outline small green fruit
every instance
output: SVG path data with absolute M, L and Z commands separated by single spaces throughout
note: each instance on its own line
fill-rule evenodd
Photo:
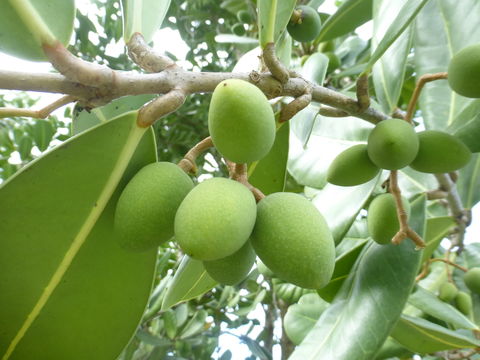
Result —
M 365 183 L 373 178 L 378 174 L 380 170 L 370 159 L 367 152 L 367 145 L 363 144 L 358 144 L 347 149 L 338 155 L 329 167 L 327 175 L 327 181 L 333 184 L 341 186 L 353 186 Z
M 247 241 L 240 249 L 231 255 L 221 259 L 210 261 L 204 261 L 203 264 L 208 274 L 215 280 L 222 284 L 229 285 L 234 285 L 245 279 L 252 267 L 256 256 L 249 241 Z
M 341 62 L 337 55 L 332 52 L 327 52 L 323 54 L 326 55 L 329 59 L 329 61 L 327 69 L 327 73 L 329 74 L 333 71 L 340 67 L 341 63 Z
M 460 140 L 452 135 L 444 132 L 433 130 L 429 130 L 418 133 L 419 142 L 420 144 L 418 153 L 416 157 L 410 165 L 414 169 L 421 172 L 430 173 L 442 173 L 451 172 L 460 169 L 468 163 L 471 157 L 471 153 L 467 146 Z
M 175 239 L 186 254 L 195 259 L 206 261 L 215 260 L 227 257 L 241 248 L 249 238 L 255 223 L 256 213 L 256 203 L 251 191 L 238 182 L 223 178 L 214 178 L 205 181 L 196 186 L 185 198 L 178 209 L 175 219 Z
M 473 308 L 471 296 L 467 293 L 460 290 L 455 298 L 455 304 L 458 310 L 463 313 L 463 314 L 469 316 L 472 312 L 472 306 Z
M 443 283 L 439 290 L 439 294 L 438 295 L 439 299 L 443 301 L 448 303 L 454 300 L 458 294 L 459 292 L 457 288 L 453 283 L 449 282 L 444 282 L 446 283 Z
M 465 283 L 465 284 L 473 293 L 480 294 L 480 269 L 479 267 L 475 267 L 470 269 L 464 274 L 463 279 Z
M 238 24 L 234 24 L 231 29 L 234 34 L 238 36 L 242 36 L 245 35 L 246 31 L 243 25 L 244 24 L 236 23 Z
M 175 213 L 188 192 L 193 189 L 193 183 L 189 176 L 180 168 L 174 164 L 166 162 L 159 162 L 150 164 L 142 168 L 130 181 L 124 189 L 117 203 L 114 220 L 114 227 L 120 247 L 134 251 L 144 251 L 159 245 L 173 237 Z
M 300 19 L 296 22 L 290 21 L 287 26 L 287 30 L 291 37 L 296 40 L 300 42 L 306 42 L 314 40 L 320 32 L 321 24 L 320 16 L 316 10 L 309 6 L 304 5 L 300 5 L 294 10 L 300 12 Z
M 419 147 L 419 141 L 413 127 L 406 121 L 398 119 L 390 119 L 379 122 L 369 135 L 367 148 L 369 157 L 378 167 L 389 170 L 396 170 L 404 167 L 410 164 L 416 157 Z
M 334 242 L 330 231 L 323 217 L 311 202 L 298 194 L 288 193 L 275 193 L 267 196 L 258 203 L 257 220 L 251 236 L 251 242 L 257 254 L 264 263 L 270 269 L 280 278 L 301 287 L 310 288 L 320 288 L 326 285 L 332 276 L 335 259 Z
M 449 64 L 448 71 L 448 82 L 452 90 L 463 96 L 471 98 L 480 98 L 480 44 L 474 44 L 463 49 L 453 56 Z
M 388 193 L 375 196 L 368 209 L 367 226 L 370 234 L 375 242 L 382 244 L 390 244 L 392 239 L 398 231 L 400 226 L 398 220 L 395 200 L 392 194 Z M 410 206 L 408 200 L 402 197 L 403 205 L 408 217 L 410 213 Z
M 237 19 L 242 23 L 250 24 L 252 21 L 253 20 L 251 15 L 249 11 L 245 10 L 239 10 L 237 14 Z
M 273 111 L 265 95 L 255 86 L 246 81 L 235 79 L 229 79 L 219 83 L 215 89 L 211 100 L 208 118 L 209 131 L 213 142 L 218 151 L 227 159 L 237 163 L 253 162 L 262 158 L 269 152 L 274 142 L 276 127 Z

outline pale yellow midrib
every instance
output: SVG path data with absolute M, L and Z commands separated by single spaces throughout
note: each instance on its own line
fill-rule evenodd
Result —
M 147 128 L 140 128 L 133 124 L 133 128 L 120 154 L 112 172 L 103 189 L 97 202 L 97 206 L 94 206 L 65 255 L 31 312 L 27 316 L 24 322 L 4 354 L 1 360 L 7 360 L 12 354 L 17 346 L 32 324 L 38 316 L 45 305 L 65 274 L 79 250 L 84 243 L 87 237 L 104 209 L 115 189 L 129 162 L 138 144 L 146 129 Z

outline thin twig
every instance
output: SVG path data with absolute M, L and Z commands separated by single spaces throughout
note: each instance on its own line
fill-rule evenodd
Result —
M 428 260 L 429 263 L 438 262 L 442 262 L 446 263 L 446 264 L 457 268 L 467 273 L 468 269 L 449 260 L 450 259 L 438 258 L 433 258 Z
M 319 110 L 319 114 L 328 117 L 346 117 L 351 115 L 346 112 L 332 107 L 325 106 L 321 106 Z
M 283 65 L 277 56 L 275 50 L 275 44 L 272 42 L 266 44 L 263 50 L 263 59 L 265 64 L 274 78 L 278 80 L 281 84 L 285 84 L 289 78 L 289 72 L 287 68 Z
M 187 152 L 182 160 L 178 164 L 179 167 L 183 169 L 187 173 L 197 173 L 196 161 L 197 157 L 208 149 L 214 146 L 212 140 L 210 136 L 209 136 L 198 143 Z
M 142 106 L 139 112 L 137 120 L 137 124 L 141 127 L 148 127 L 152 125 L 155 121 L 164 116 L 178 109 L 184 103 L 186 96 L 182 89 L 174 89 L 166 94 L 161 96 Z
M 29 117 L 41 119 L 44 119 L 50 115 L 54 111 L 63 106 L 76 100 L 75 96 L 66 95 L 68 96 L 64 96 L 50 104 L 39 110 L 35 110 L 18 108 L 0 108 L 0 118 L 13 117 L 19 116 L 24 117 Z
M 358 107 L 358 112 L 361 113 L 368 109 L 370 105 L 370 100 L 368 88 L 368 74 L 362 74 L 362 75 L 358 77 L 356 85 L 356 91 Z
M 247 164 L 236 164 L 233 168 L 231 163 L 227 162 L 227 166 L 228 166 L 231 178 L 241 183 L 247 187 L 251 191 L 254 196 L 256 201 L 258 202 L 264 198 L 265 196 L 261 191 L 252 185 L 248 181 L 247 168 Z
M 312 95 L 311 88 L 307 87 L 304 94 L 296 98 L 285 106 L 281 111 L 279 122 L 282 123 L 288 121 L 300 111 L 302 110 L 310 104 L 312 99 Z

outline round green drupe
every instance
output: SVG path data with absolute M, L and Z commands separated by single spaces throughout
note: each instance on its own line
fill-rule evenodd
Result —
M 258 203 L 257 220 L 251 236 L 251 243 L 262 262 L 280 278 L 298 286 L 309 288 L 320 288 L 326 285 L 332 276 L 335 258 L 334 241 L 331 233 L 322 215 L 309 200 L 299 195 L 291 193 L 275 193 L 267 196 Z
M 471 152 L 463 142 L 454 136 L 441 131 L 432 130 L 429 130 L 418 133 L 419 142 L 420 144 L 418 153 L 416 157 L 410 165 L 414 169 L 421 172 L 430 173 L 443 173 L 455 171 L 465 166 L 469 161 L 471 157 Z
M 464 274 L 463 279 L 465 283 L 465 284 L 473 293 L 480 294 L 480 269 L 479 267 L 475 267 L 470 269 Z
M 208 274 L 215 280 L 222 284 L 229 285 L 234 285 L 245 279 L 252 267 L 256 257 L 255 253 L 249 241 L 247 241 L 240 249 L 233 254 L 221 259 L 210 261 L 204 261 L 203 264 Z
M 255 199 L 250 190 L 243 185 L 236 181 L 223 178 L 214 178 L 205 181 L 196 186 L 185 198 L 178 209 L 175 219 L 175 239 L 186 254 L 195 259 L 206 261 L 215 260 L 227 257 L 241 248 L 249 238 L 255 223 L 256 213 L 256 204 Z
M 448 303 L 454 300 L 458 294 L 458 292 L 459 292 L 457 288 L 453 283 L 449 282 L 445 282 L 440 287 L 438 296 L 440 300 L 441 300 Z
M 373 178 L 378 174 L 380 170 L 370 159 L 367 152 L 367 145 L 363 144 L 358 144 L 347 149 L 338 155 L 331 164 L 328 170 L 327 177 L 327 181 L 333 184 L 341 186 L 353 186 L 365 183 Z
M 290 21 L 287 26 L 287 30 L 291 37 L 296 40 L 300 42 L 306 42 L 314 40 L 320 32 L 321 24 L 320 16 L 316 10 L 309 6 L 301 5 L 294 9 L 300 13 L 300 18 L 295 22 Z
M 367 224 L 369 232 L 374 241 L 380 244 L 389 244 L 398 231 L 400 227 L 397 215 L 396 204 L 393 194 L 387 193 L 376 196 L 370 204 L 368 209 Z M 403 206 L 408 216 L 410 213 L 410 206 L 408 200 L 402 197 Z
M 175 213 L 188 192 L 193 189 L 193 183 L 189 176 L 180 168 L 174 164 L 166 162 L 159 162 L 150 164 L 142 168 L 130 181 L 124 189 L 116 205 L 114 221 L 114 227 L 120 247 L 134 251 L 142 251 L 147 250 L 168 240 L 173 237 Z
M 463 96 L 471 98 L 480 98 L 480 44 L 474 44 L 463 49 L 453 56 L 449 64 L 448 71 L 448 82 L 452 90 Z
M 390 119 L 379 122 L 369 135 L 367 148 L 369 157 L 378 167 L 389 170 L 396 170 L 404 167 L 410 164 L 416 157 L 419 147 L 419 141 L 413 127 L 406 121 L 398 119 Z
M 467 293 L 460 290 L 455 298 L 455 304 L 458 310 L 463 313 L 463 314 L 469 316 L 472 312 L 472 308 L 473 308 L 471 296 Z
M 219 83 L 213 93 L 210 105 L 208 119 L 208 128 L 214 144 L 218 151 L 227 159 L 237 163 L 253 162 L 262 158 L 270 151 L 274 141 L 276 128 L 273 111 L 266 97 L 260 89 L 246 81 L 235 79 L 229 79 Z

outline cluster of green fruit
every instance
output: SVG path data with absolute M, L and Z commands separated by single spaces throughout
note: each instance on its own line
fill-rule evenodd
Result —
M 292 17 L 287 27 L 288 32 L 292 38 L 300 42 L 308 42 L 314 40 L 318 35 L 320 31 L 321 25 L 321 21 L 320 16 L 317 11 L 313 8 L 309 6 L 305 5 L 301 5 L 296 8 Z
M 408 166 L 418 171 L 428 173 L 443 173 L 455 171 L 466 165 L 470 159 L 472 153 L 462 141 L 450 134 L 435 130 L 429 130 L 416 133 L 411 125 L 405 121 L 398 119 L 389 119 L 379 122 L 369 135 L 367 144 L 359 144 L 351 147 L 339 154 L 334 160 L 328 170 L 327 181 L 333 184 L 343 186 L 352 186 L 364 183 L 372 179 L 379 173 L 380 169 L 395 170 Z
M 234 180 L 223 178 L 208 179 L 195 186 L 189 176 L 175 164 L 161 162 L 148 165 L 139 171 L 126 186 L 118 200 L 114 222 L 120 245 L 124 248 L 132 250 L 146 250 L 174 238 L 184 253 L 195 259 L 203 261 L 206 271 L 218 282 L 231 285 L 237 283 L 246 277 L 255 261 L 255 253 L 278 277 L 304 288 L 321 288 L 328 283 L 333 272 L 335 253 L 332 235 L 322 215 L 309 200 L 297 194 L 280 192 L 268 195 L 257 204 L 251 191 L 244 185 Z M 221 82 L 214 91 L 209 110 L 209 130 L 215 147 L 227 160 L 237 163 L 257 161 L 266 155 L 272 146 L 275 136 L 275 122 L 273 112 L 267 99 L 260 90 L 248 82 L 233 79 Z
M 449 303 L 453 302 L 459 311 L 468 316 L 472 314 L 472 300 L 470 294 L 464 291 L 459 291 L 455 284 L 451 282 L 446 282 L 440 287 L 438 297 L 443 301 Z M 464 274 L 463 278 L 464 282 L 467 287 L 472 293 L 480 295 L 480 268 L 476 267 L 470 269 Z

